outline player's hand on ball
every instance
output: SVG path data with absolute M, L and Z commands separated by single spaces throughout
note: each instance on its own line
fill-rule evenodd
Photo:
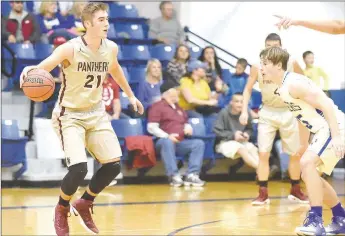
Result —
M 240 123 L 243 125 L 247 125 L 248 119 L 248 113 L 246 112 L 242 112 L 239 118 Z
M 338 136 L 332 138 L 332 146 L 336 154 L 336 155 L 339 159 L 344 158 L 345 150 L 345 145 L 342 141 L 342 139 Z
M 295 20 L 294 22 L 291 18 L 278 15 L 273 15 L 278 18 L 279 18 L 279 22 L 275 24 L 278 28 L 279 29 L 281 29 L 282 26 L 284 29 L 288 29 L 290 26 L 295 24 Z
M 130 103 L 133 107 L 134 111 L 139 113 L 141 116 L 144 112 L 144 108 L 142 104 L 137 98 L 133 96 L 134 97 L 129 97 L 129 101 Z
M 36 69 L 39 67 L 35 66 L 26 66 L 23 70 L 20 76 L 20 88 L 22 88 L 22 83 L 23 85 L 24 80 L 27 76 L 29 71 L 34 70 L 32 69 Z

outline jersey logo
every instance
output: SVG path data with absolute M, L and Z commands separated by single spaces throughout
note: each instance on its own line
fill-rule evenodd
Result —
M 293 112 L 302 110 L 300 106 L 290 102 L 285 102 L 288 106 L 290 111 Z

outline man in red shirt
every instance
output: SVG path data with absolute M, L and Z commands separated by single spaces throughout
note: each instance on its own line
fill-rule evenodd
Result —
M 103 102 L 105 105 L 106 112 L 109 114 L 109 118 L 112 120 L 113 119 L 120 119 L 118 118 L 125 119 L 129 119 L 130 117 L 125 114 L 121 112 L 121 106 L 119 96 L 119 91 L 120 89 L 117 83 L 112 79 L 110 75 L 108 75 L 104 81 L 103 84 L 103 91 L 102 96 Z
M 170 81 L 166 81 L 161 85 L 160 89 L 162 96 L 162 100 L 153 104 L 149 110 L 148 117 L 148 132 L 157 137 L 156 146 L 157 155 L 159 153 L 164 163 L 167 175 L 170 180 L 170 184 L 178 187 L 182 185 L 204 186 L 205 182 L 199 179 L 199 174 L 201 169 L 205 147 L 204 141 L 197 139 L 185 139 L 185 136 L 190 136 L 193 132 L 191 125 L 188 122 L 188 117 L 186 112 L 178 106 L 178 91 L 176 88 L 176 84 Z M 184 182 L 179 174 L 176 161 L 176 155 L 185 157 L 184 156 L 188 155 L 188 170 L 185 180 Z

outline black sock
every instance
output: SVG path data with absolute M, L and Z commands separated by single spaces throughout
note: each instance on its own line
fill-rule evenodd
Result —
M 260 187 L 266 187 L 266 189 L 268 185 L 268 181 L 258 181 Z
M 69 200 L 64 200 L 60 195 L 58 204 L 66 207 L 69 206 Z
M 94 201 L 95 197 L 95 196 L 90 195 L 87 191 L 85 191 L 81 198 L 89 201 Z
M 299 184 L 300 184 L 300 180 L 292 180 L 291 178 L 291 185 L 293 186 Z

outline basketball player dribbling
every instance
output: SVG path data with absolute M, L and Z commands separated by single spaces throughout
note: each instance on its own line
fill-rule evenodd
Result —
M 248 114 L 247 109 L 253 86 L 258 80 L 261 91 L 263 105 L 259 113 L 258 136 L 259 158 L 259 164 L 257 172 L 259 187 L 259 196 L 252 201 L 252 205 L 262 205 L 270 203 L 268 192 L 269 162 L 270 153 L 275 139 L 276 133 L 279 130 L 284 152 L 290 155 L 289 171 L 291 182 L 291 189 L 288 198 L 302 203 L 308 203 L 308 199 L 301 190 L 300 183 L 300 162 L 299 157 L 295 155 L 299 147 L 298 136 L 298 127 L 297 123 L 289 111 L 287 106 L 275 92 L 277 86 L 272 81 L 264 80 L 259 72 L 258 65 L 253 65 L 248 80 L 243 93 L 243 109 L 240 118 L 241 124 L 246 125 L 248 120 Z M 270 33 L 265 40 L 265 47 L 268 48 L 274 46 L 282 47 L 280 36 L 274 33 Z M 289 59 L 288 66 L 288 71 L 294 71 L 303 74 L 302 70 L 296 61 Z
M 277 93 L 289 107 L 289 110 L 298 121 L 299 125 L 300 147 L 298 153 L 301 158 L 301 162 L 302 178 L 306 185 L 311 207 L 302 226 L 296 228 L 295 232 L 299 235 L 326 235 L 345 234 L 345 211 L 340 202 L 335 191 L 327 181 L 320 177 L 318 171 L 330 175 L 339 160 L 344 157 L 345 151 L 345 115 L 323 91 L 307 77 L 294 73 L 286 71 L 289 54 L 277 46 L 264 50 L 260 53 L 261 63 L 261 70 L 264 80 L 271 80 L 279 86 Z M 322 204 L 323 202 L 332 209 L 333 216 L 331 224 L 325 229 L 323 225 L 322 214 Z M 308 142 L 311 135 L 311 143 Z
M 59 202 L 55 208 L 54 219 L 54 226 L 57 235 L 69 235 L 68 216 L 70 209 L 70 201 L 87 174 L 87 157 L 85 151 L 85 146 L 93 157 L 101 163 L 102 167 L 95 173 L 82 197 L 72 203 L 72 211 L 80 216 L 86 229 L 95 233 L 99 232 L 90 214 L 93 210 L 93 202 L 95 198 L 120 172 L 120 156 L 122 155 L 120 145 L 102 104 L 102 83 L 108 72 L 128 96 L 130 102 L 138 113 L 143 114 L 144 109 L 141 103 L 134 95 L 117 60 L 118 46 L 113 42 L 106 39 L 109 26 L 108 17 L 108 5 L 101 2 L 87 4 L 82 11 L 82 22 L 86 30 L 85 35 L 73 39 L 60 46 L 47 58 L 38 65 L 24 68 L 21 77 L 21 84 L 29 71 L 35 68 L 43 69 L 49 72 L 58 65 L 62 64 L 63 81 L 60 92 L 58 102 L 53 112 L 52 119 L 53 125 L 60 139 L 68 168 L 68 172 L 62 181 Z
M 322 200 L 315 201 L 315 198 L 322 196 L 325 204 L 331 208 L 333 216 L 332 221 L 325 229 L 327 235 L 345 234 L 345 211 L 340 202 L 334 190 L 325 180 L 321 179 L 323 187 L 321 189 L 320 187 L 319 177 L 317 177 L 314 172 L 314 176 L 306 171 L 305 175 L 312 180 L 315 180 L 319 183 L 315 186 L 309 182 L 311 191 L 309 194 L 311 201 L 311 210 L 303 226 L 296 229 L 297 232 L 314 231 L 320 230 L 319 232 L 324 233 L 323 229 L 315 229 L 315 223 L 322 221 Z M 280 19 L 276 25 L 280 28 L 288 29 L 291 26 L 300 26 L 322 32 L 332 34 L 345 34 L 345 21 L 341 20 L 297 20 L 277 15 L 275 16 Z M 338 109 L 335 109 L 337 116 L 337 121 L 340 122 L 339 129 L 342 129 L 341 132 L 342 143 L 337 143 L 339 139 L 336 134 L 334 137 L 334 132 L 336 133 L 335 121 L 333 120 L 332 125 L 328 121 L 328 125 L 331 130 L 333 147 L 337 153 L 339 158 L 344 158 L 344 116 L 340 115 L 341 117 L 339 121 L 339 113 Z M 319 155 L 315 158 L 315 155 L 309 155 L 305 153 L 307 157 L 314 158 L 314 160 L 323 159 L 324 155 Z M 322 94 L 323 99 L 318 103 L 326 104 L 328 102 Z M 330 160 L 336 161 L 333 155 L 329 156 Z M 303 150 L 301 150 L 299 154 L 303 155 Z M 312 90 L 307 92 L 312 94 Z M 305 163 L 309 159 L 305 158 Z M 330 132 L 323 131 L 327 134 Z M 307 186 L 308 188 L 308 183 L 306 181 Z M 302 168 L 302 174 L 304 172 Z M 303 156 L 302 160 L 304 160 Z

